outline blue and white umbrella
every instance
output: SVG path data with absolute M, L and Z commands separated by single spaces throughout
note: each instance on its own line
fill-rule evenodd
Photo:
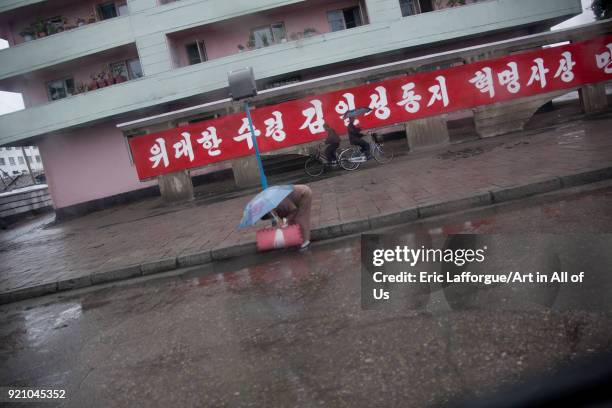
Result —
M 244 228 L 253 225 L 265 215 L 277 207 L 281 201 L 291 193 L 294 189 L 292 185 L 271 186 L 257 194 L 246 206 L 243 213 L 243 216 L 238 228 Z
M 372 109 L 368 107 L 360 107 L 362 108 L 358 108 L 351 110 L 347 111 L 343 116 L 344 119 L 357 117 L 368 113 L 373 110 Z

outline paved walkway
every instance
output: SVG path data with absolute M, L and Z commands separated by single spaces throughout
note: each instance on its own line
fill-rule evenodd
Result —
M 612 113 L 591 120 L 582 119 L 539 131 L 529 131 L 500 137 L 454 145 L 441 151 L 406 154 L 385 165 L 369 163 L 365 168 L 309 183 L 314 192 L 313 207 L 313 227 L 317 227 L 373 217 L 423 205 L 461 198 L 497 189 L 534 183 L 541 180 L 564 176 L 612 166 Z M 236 227 L 244 206 L 252 196 L 247 195 L 214 203 L 202 199 L 179 205 L 166 205 L 158 197 L 98 212 L 58 225 L 44 225 L 52 220 L 52 216 L 46 216 L 9 230 L 0 232 L 0 293 L 90 275 L 96 272 L 124 267 L 254 241 L 255 227 L 238 233 Z

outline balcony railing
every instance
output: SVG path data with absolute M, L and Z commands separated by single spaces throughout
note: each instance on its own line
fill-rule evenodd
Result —
M 403 17 L 435 11 L 459 6 L 463 6 L 479 2 L 480 1 L 491 1 L 489 0 L 399 0 L 401 11 Z
M 168 36 L 175 67 L 183 67 L 230 56 L 239 53 L 302 40 L 328 33 L 340 31 L 366 25 L 367 20 L 365 12 L 357 2 L 351 5 L 338 9 L 328 6 L 327 3 L 316 2 L 312 5 L 318 8 L 318 13 L 313 12 L 310 16 L 304 14 L 301 9 L 292 9 L 290 5 L 283 12 L 269 17 L 269 21 L 264 22 L 249 15 L 226 21 L 218 26 L 214 24 L 173 33 Z M 232 44 L 225 39 L 230 37 L 234 39 Z M 319 15 L 328 16 L 320 19 Z
M 47 17 L 36 19 L 24 27 L 20 28 L 18 32 L 13 32 L 13 40 L 11 46 L 26 42 L 32 41 L 66 31 L 112 18 L 128 14 L 127 2 L 123 1 L 116 1 L 114 2 L 107 2 L 99 4 L 91 3 L 92 7 L 95 6 L 95 13 L 84 14 L 80 15 L 68 12 L 68 15 L 64 15 L 65 10 L 55 10 L 46 12 Z
M 89 80 L 84 80 L 87 75 L 74 75 L 51 81 L 46 83 L 48 97 L 51 102 L 68 97 L 77 95 L 119 84 L 143 77 L 142 68 L 137 57 L 105 65 L 103 70 L 88 74 Z

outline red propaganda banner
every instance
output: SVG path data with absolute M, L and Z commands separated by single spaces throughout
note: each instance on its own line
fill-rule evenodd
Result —
M 539 49 L 505 57 L 473 63 L 443 70 L 396 77 L 378 82 L 255 109 L 251 111 L 260 150 L 265 152 L 322 139 L 326 136 L 323 126 L 326 122 L 340 134 L 344 133 L 347 125 L 341 116 L 349 110 L 367 106 L 373 111 L 358 118 L 363 129 L 370 129 L 401 122 L 558 90 L 573 88 L 586 84 L 612 80 L 612 36 L 608 35 L 586 41 L 556 47 Z M 245 112 L 132 138 L 129 143 L 140 180 L 185 169 L 199 167 L 243 156 L 254 154 L 251 136 Z

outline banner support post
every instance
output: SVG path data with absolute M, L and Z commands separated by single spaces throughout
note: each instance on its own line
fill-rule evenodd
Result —
M 257 140 L 257 136 L 256 136 L 252 120 L 250 113 L 249 105 L 248 101 L 244 101 L 244 105 L 247 116 L 248 121 L 251 135 L 251 138 L 255 151 L 256 158 L 260 176 L 260 182 L 264 191 L 268 186 L 267 180 L 265 175 Z

